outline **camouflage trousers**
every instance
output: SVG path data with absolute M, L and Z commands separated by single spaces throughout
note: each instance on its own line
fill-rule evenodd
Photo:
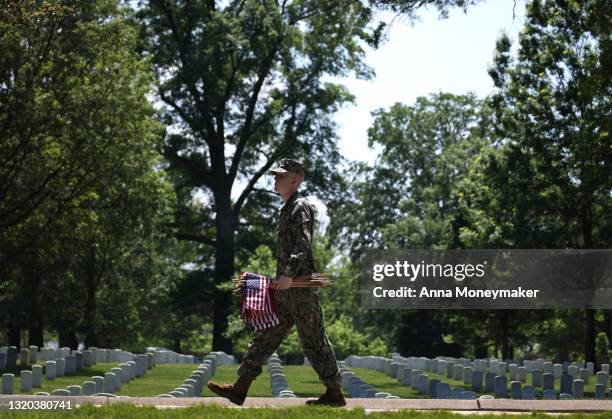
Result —
M 275 297 L 280 323 L 276 326 L 257 332 L 250 342 L 242 363 L 238 369 L 238 375 L 255 378 L 262 373 L 262 366 L 277 348 L 295 323 L 299 337 L 303 351 L 322 382 L 326 385 L 341 383 L 341 376 L 338 371 L 334 352 L 324 328 L 322 310 L 319 299 L 319 293 L 317 288 L 290 288 L 286 290 L 276 290 Z

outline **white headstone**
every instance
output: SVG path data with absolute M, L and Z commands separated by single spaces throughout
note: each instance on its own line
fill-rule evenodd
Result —
M 46 379 L 50 380 L 54 380 L 56 377 L 56 362 L 54 361 L 46 361 L 45 364 L 45 375 Z
M 106 392 L 105 387 L 105 378 L 100 376 L 93 376 L 91 380 L 95 383 L 96 387 L 94 393 L 101 393 Z
M 2 375 L 2 394 L 13 394 L 14 392 L 13 388 L 14 384 L 14 374 L 6 373 Z
M 37 355 L 38 347 L 34 345 L 30 345 L 29 348 L 29 363 L 31 364 L 35 364 L 37 361 Z
M 82 385 L 82 394 L 85 396 L 92 395 L 96 393 L 96 383 L 92 381 L 84 381 Z
M 109 372 L 104 374 L 104 392 L 110 394 L 114 393 L 116 380 L 115 379 L 115 373 L 111 372 Z
M 55 360 L 56 364 L 56 375 L 57 377 L 61 377 L 65 375 L 65 359 L 63 358 L 58 358 Z
M 42 387 L 42 376 L 43 368 L 42 366 L 37 364 L 32 366 L 32 387 L 36 387 L 38 388 Z
M 20 379 L 21 377 L 20 386 L 20 390 L 22 393 L 25 392 L 30 392 L 32 389 L 32 371 L 28 370 L 22 370 L 20 373 Z
M 67 385 L 67 390 L 70 391 L 71 395 L 74 396 L 80 396 L 81 394 L 81 387 L 77 385 L 69 385 L 68 387 Z

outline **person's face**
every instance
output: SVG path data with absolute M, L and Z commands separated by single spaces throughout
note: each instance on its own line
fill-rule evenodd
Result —
M 292 172 L 287 172 L 283 173 L 275 174 L 275 180 L 274 191 L 282 195 L 294 190 L 297 186 L 298 179 L 298 175 Z

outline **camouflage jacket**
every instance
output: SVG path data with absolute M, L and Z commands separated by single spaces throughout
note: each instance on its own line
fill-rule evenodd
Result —
M 297 192 L 294 192 L 280 209 L 280 215 L 277 230 L 277 279 L 282 275 L 293 277 L 316 272 L 311 246 L 314 228 L 315 214 L 314 207 L 304 198 L 299 196 Z

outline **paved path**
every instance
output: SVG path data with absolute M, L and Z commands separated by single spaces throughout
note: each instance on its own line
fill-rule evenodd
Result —
M 537 411 L 553 413 L 584 412 L 595 412 L 612 411 L 612 400 L 519 400 L 497 399 L 458 400 L 414 399 L 396 399 L 348 398 L 346 409 L 360 407 L 368 411 L 409 409 L 418 410 L 447 410 L 468 413 L 503 412 L 522 412 Z M 86 403 L 101 405 L 117 403 L 132 403 L 138 405 L 153 405 L 161 408 L 184 407 L 191 406 L 195 404 L 217 404 L 225 406 L 238 407 L 227 400 L 215 397 L 181 398 L 133 397 L 81 396 L 66 397 L 62 396 L 4 395 L 0 395 L 0 410 L 6 409 L 10 400 L 49 400 L 70 401 L 77 406 Z M 278 398 L 248 397 L 242 407 L 285 407 L 305 405 L 306 398 Z

